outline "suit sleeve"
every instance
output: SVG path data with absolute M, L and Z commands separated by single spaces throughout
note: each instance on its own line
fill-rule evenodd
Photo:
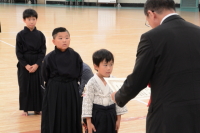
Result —
M 25 67 L 28 63 L 27 62 L 24 58 L 23 48 L 22 39 L 19 33 L 18 32 L 16 39 L 16 54 L 17 58 L 21 65 Z
M 44 35 L 42 34 L 44 33 L 41 33 L 42 39 L 42 44 L 39 50 L 38 57 L 36 64 L 39 66 L 42 64 L 42 61 L 45 56 L 46 52 L 46 40 Z
M 81 96 L 82 94 L 82 93 L 84 89 L 85 86 L 91 77 L 93 77 L 93 74 L 91 70 L 87 68 L 83 68 L 82 77 L 81 78 L 81 82 L 79 88 L 79 92 Z
M 80 73 L 79 74 L 78 79 L 81 84 L 81 79 L 83 71 L 83 62 L 81 57 L 78 53 L 78 63 L 80 67 L 79 68 Z
M 140 91 L 146 87 L 149 82 L 154 69 L 155 60 L 154 57 L 153 50 L 152 46 L 151 41 L 146 34 L 143 34 L 141 37 L 137 52 L 136 58 L 136 62 L 132 73 L 131 74 L 127 76 L 127 78 L 119 91 L 116 93 L 115 98 L 117 105 L 120 105 L 118 106 L 123 107 L 126 103 L 137 95 Z

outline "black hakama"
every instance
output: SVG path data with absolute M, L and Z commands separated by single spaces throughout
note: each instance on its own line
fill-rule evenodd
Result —
M 96 128 L 96 132 L 93 133 L 117 133 L 116 129 L 115 131 L 117 117 L 116 112 L 116 106 L 117 105 L 113 104 L 109 106 L 105 106 L 94 104 L 93 103 L 92 118 L 92 122 L 95 128 Z
M 43 70 L 42 74 L 46 83 L 45 86 L 46 88 L 43 102 L 42 115 L 41 133 L 82 133 L 81 116 L 81 110 L 79 90 L 78 80 L 80 79 L 82 71 L 82 60 L 78 54 L 73 49 L 69 48 L 64 52 L 60 52 L 56 47 L 55 50 L 50 53 L 45 57 L 42 69 Z
M 73 79 L 69 79 L 63 80 L 66 78 L 57 77 L 59 78 L 54 78 L 49 81 L 45 94 L 43 105 L 42 124 L 42 133 L 82 133 L 81 118 L 80 98 L 79 94 L 77 81 Z
M 16 55 L 18 59 L 18 62 L 17 66 L 18 70 L 17 74 L 18 74 L 19 94 L 19 99 L 20 107 L 19 105 L 20 110 L 29 111 L 37 111 L 37 112 L 41 111 L 42 105 L 43 93 L 42 95 L 43 90 L 42 90 L 41 86 L 43 82 L 41 78 L 41 68 L 40 66 L 45 55 L 46 51 L 46 47 L 45 43 L 46 43 L 44 35 L 39 31 L 35 28 L 32 32 L 26 27 L 21 31 L 17 34 L 16 43 Z M 39 66 L 37 70 L 33 73 L 29 73 L 29 71 L 24 67 L 29 64 L 30 65 L 38 64 L 37 65 Z

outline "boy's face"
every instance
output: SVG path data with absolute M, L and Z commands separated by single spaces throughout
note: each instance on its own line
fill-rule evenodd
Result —
M 70 37 L 68 33 L 66 32 L 59 32 L 55 35 L 55 39 L 54 37 L 53 42 L 56 47 L 63 52 L 69 47 L 70 41 Z
M 29 29 L 32 30 L 34 29 L 37 21 L 36 17 L 27 17 L 29 18 L 25 18 L 24 21 L 24 22 Z
M 99 66 L 96 66 L 94 63 L 94 69 L 98 71 L 97 75 L 100 77 L 110 77 L 111 74 L 113 69 L 113 65 L 114 65 L 113 61 L 106 62 L 105 59 L 101 62 L 100 62 Z

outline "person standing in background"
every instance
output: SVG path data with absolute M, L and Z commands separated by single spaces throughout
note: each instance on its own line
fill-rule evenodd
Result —
M 26 25 L 23 30 L 18 33 L 16 39 L 16 54 L 18 61 L 17 66 L 18 70 L 17 75 L 18 73 L 19 94 L 20 111 L 21 110 L 23 110 L 23 114 L 21 115 L 28 116 L 28 111 L 34 111 L 35 114 L 40 114 L 41 109 L 42 107 L 43 91 L 41 87 L 42 84 L 43 86 L 43 81 L 41 77 L 41 67 L 42 61 L 46 53 L 46 40 L 44 35 L 41 31 L 37 30 L 35 26 L 37 21 L 38 15 L 36 11 L 32 9 L 26 9 L 23 13 L 23 20 Z

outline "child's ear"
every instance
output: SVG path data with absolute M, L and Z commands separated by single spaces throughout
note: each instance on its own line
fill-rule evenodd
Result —
M 52 40 L 52 41 L 55 46 L 55 39 Z
M 98 66 L 94 64 L 93 65 L 95 70 L 98 71 Z

